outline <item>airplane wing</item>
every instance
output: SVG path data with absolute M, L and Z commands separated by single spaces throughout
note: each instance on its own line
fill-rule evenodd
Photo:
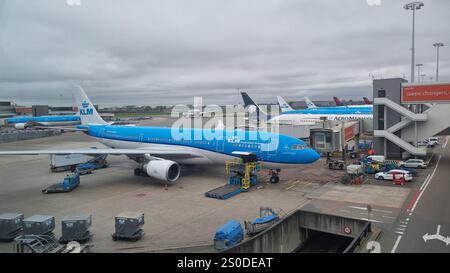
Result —
M 82 128 L 84 129 L 72 127 L 63 127 L 45 126 L 33 126 L 33 128 L 40 129 L 53 129 L 67 131 L 81 131 L 86 132 L 89 130 L 86 128 Z
M 87 149 L 74 149 L 66 150 L 62 149 L 58 150 L 26 150 L 4 151 L 0 151 L 0 155 L 35 155 L 50 154 L 61 155 L 74 154 L 97 155 L 133 155 L 142 156 L 149 155 L 153 157 L 160 157 L 183 158 L 187 158 L 202 157 L 201 155 L 189 152 L 190 151 L 165 150 L 145 149 L 113 149 L 109 148 L 105 149 L 95 149 L 89 148 Z

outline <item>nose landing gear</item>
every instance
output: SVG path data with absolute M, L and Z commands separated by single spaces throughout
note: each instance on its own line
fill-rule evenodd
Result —
M 270 179 L 270 183 L 274 184 L 278 183 L 280 179 L 279 178 L 279 173 L 282 171 L 279 169 L 275 169 L 277 170 L 270 169 L 269 171 L 269 175 L 271 175 Z

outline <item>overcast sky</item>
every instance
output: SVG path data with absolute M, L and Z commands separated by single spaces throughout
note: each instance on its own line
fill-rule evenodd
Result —
M 288 100 L 297 100 L 306 95 L 316 99 L 328 99 L 334 96 L 353 99 L 372 95 L 370 72 L 377 77 L 410 77 L 411 13 L 402 8 L 407 1 L 381 0 L 381 5 L 367 5 L 378 0 L 305 0 L 159 0 L 81 0 L 80 7 L 66 4 L 77 0 L 0 0 L 0 100 L 13 100 L 21 104 L 41 103 L 53 105 L 70 105 L 72 86 L 80 83 L 94 102 L 100 105 L 146 104 L 151 105 L 193 103 L 193 95 L 202 95 L 204 103 L 239 103 L 238 87 L 248 92 L 259 102 L 275 102 L 275 95 L 283 95 Z M 450 0 L 424 0 L 425 6 L 416 15 L 416 61 L 424 64 L 422 71 L 428 81 L 435 76 L 436 52 L 432 44 L 439 41 L 448 45 L 441 49 L 440 68 L 440 81 L 450 81 Z

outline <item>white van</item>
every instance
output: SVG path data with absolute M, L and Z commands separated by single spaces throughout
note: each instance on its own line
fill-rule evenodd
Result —
M 372 156 L 368 156 L 367 159 L 373 161 L 371 162 L 376 162 L 380 163 L 385 161 L 385 156 L 381 155 L 370 155 Z

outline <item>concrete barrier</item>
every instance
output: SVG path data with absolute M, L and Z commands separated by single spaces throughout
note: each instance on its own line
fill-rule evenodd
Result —
M 297 210 L 283 218 L 282 220 L 264 232 L 241 243 L 223 252 L 228 253 L 288 253 L 295 252 L 307 239 L 311 231 L 320 231 L 353 238 L 359 237 L 362 233 L 367 231 L 367 221 L 320 213 L 301 210 Z
M 53 136 L 62 134 L 60 130 L 50 129 L 32 129 L 20 130 L 10 129 L 6 129 L 1 131 L 0 132 L 0 143 L 14 142 L 15 141 L 26 140 L 39 138 Z

